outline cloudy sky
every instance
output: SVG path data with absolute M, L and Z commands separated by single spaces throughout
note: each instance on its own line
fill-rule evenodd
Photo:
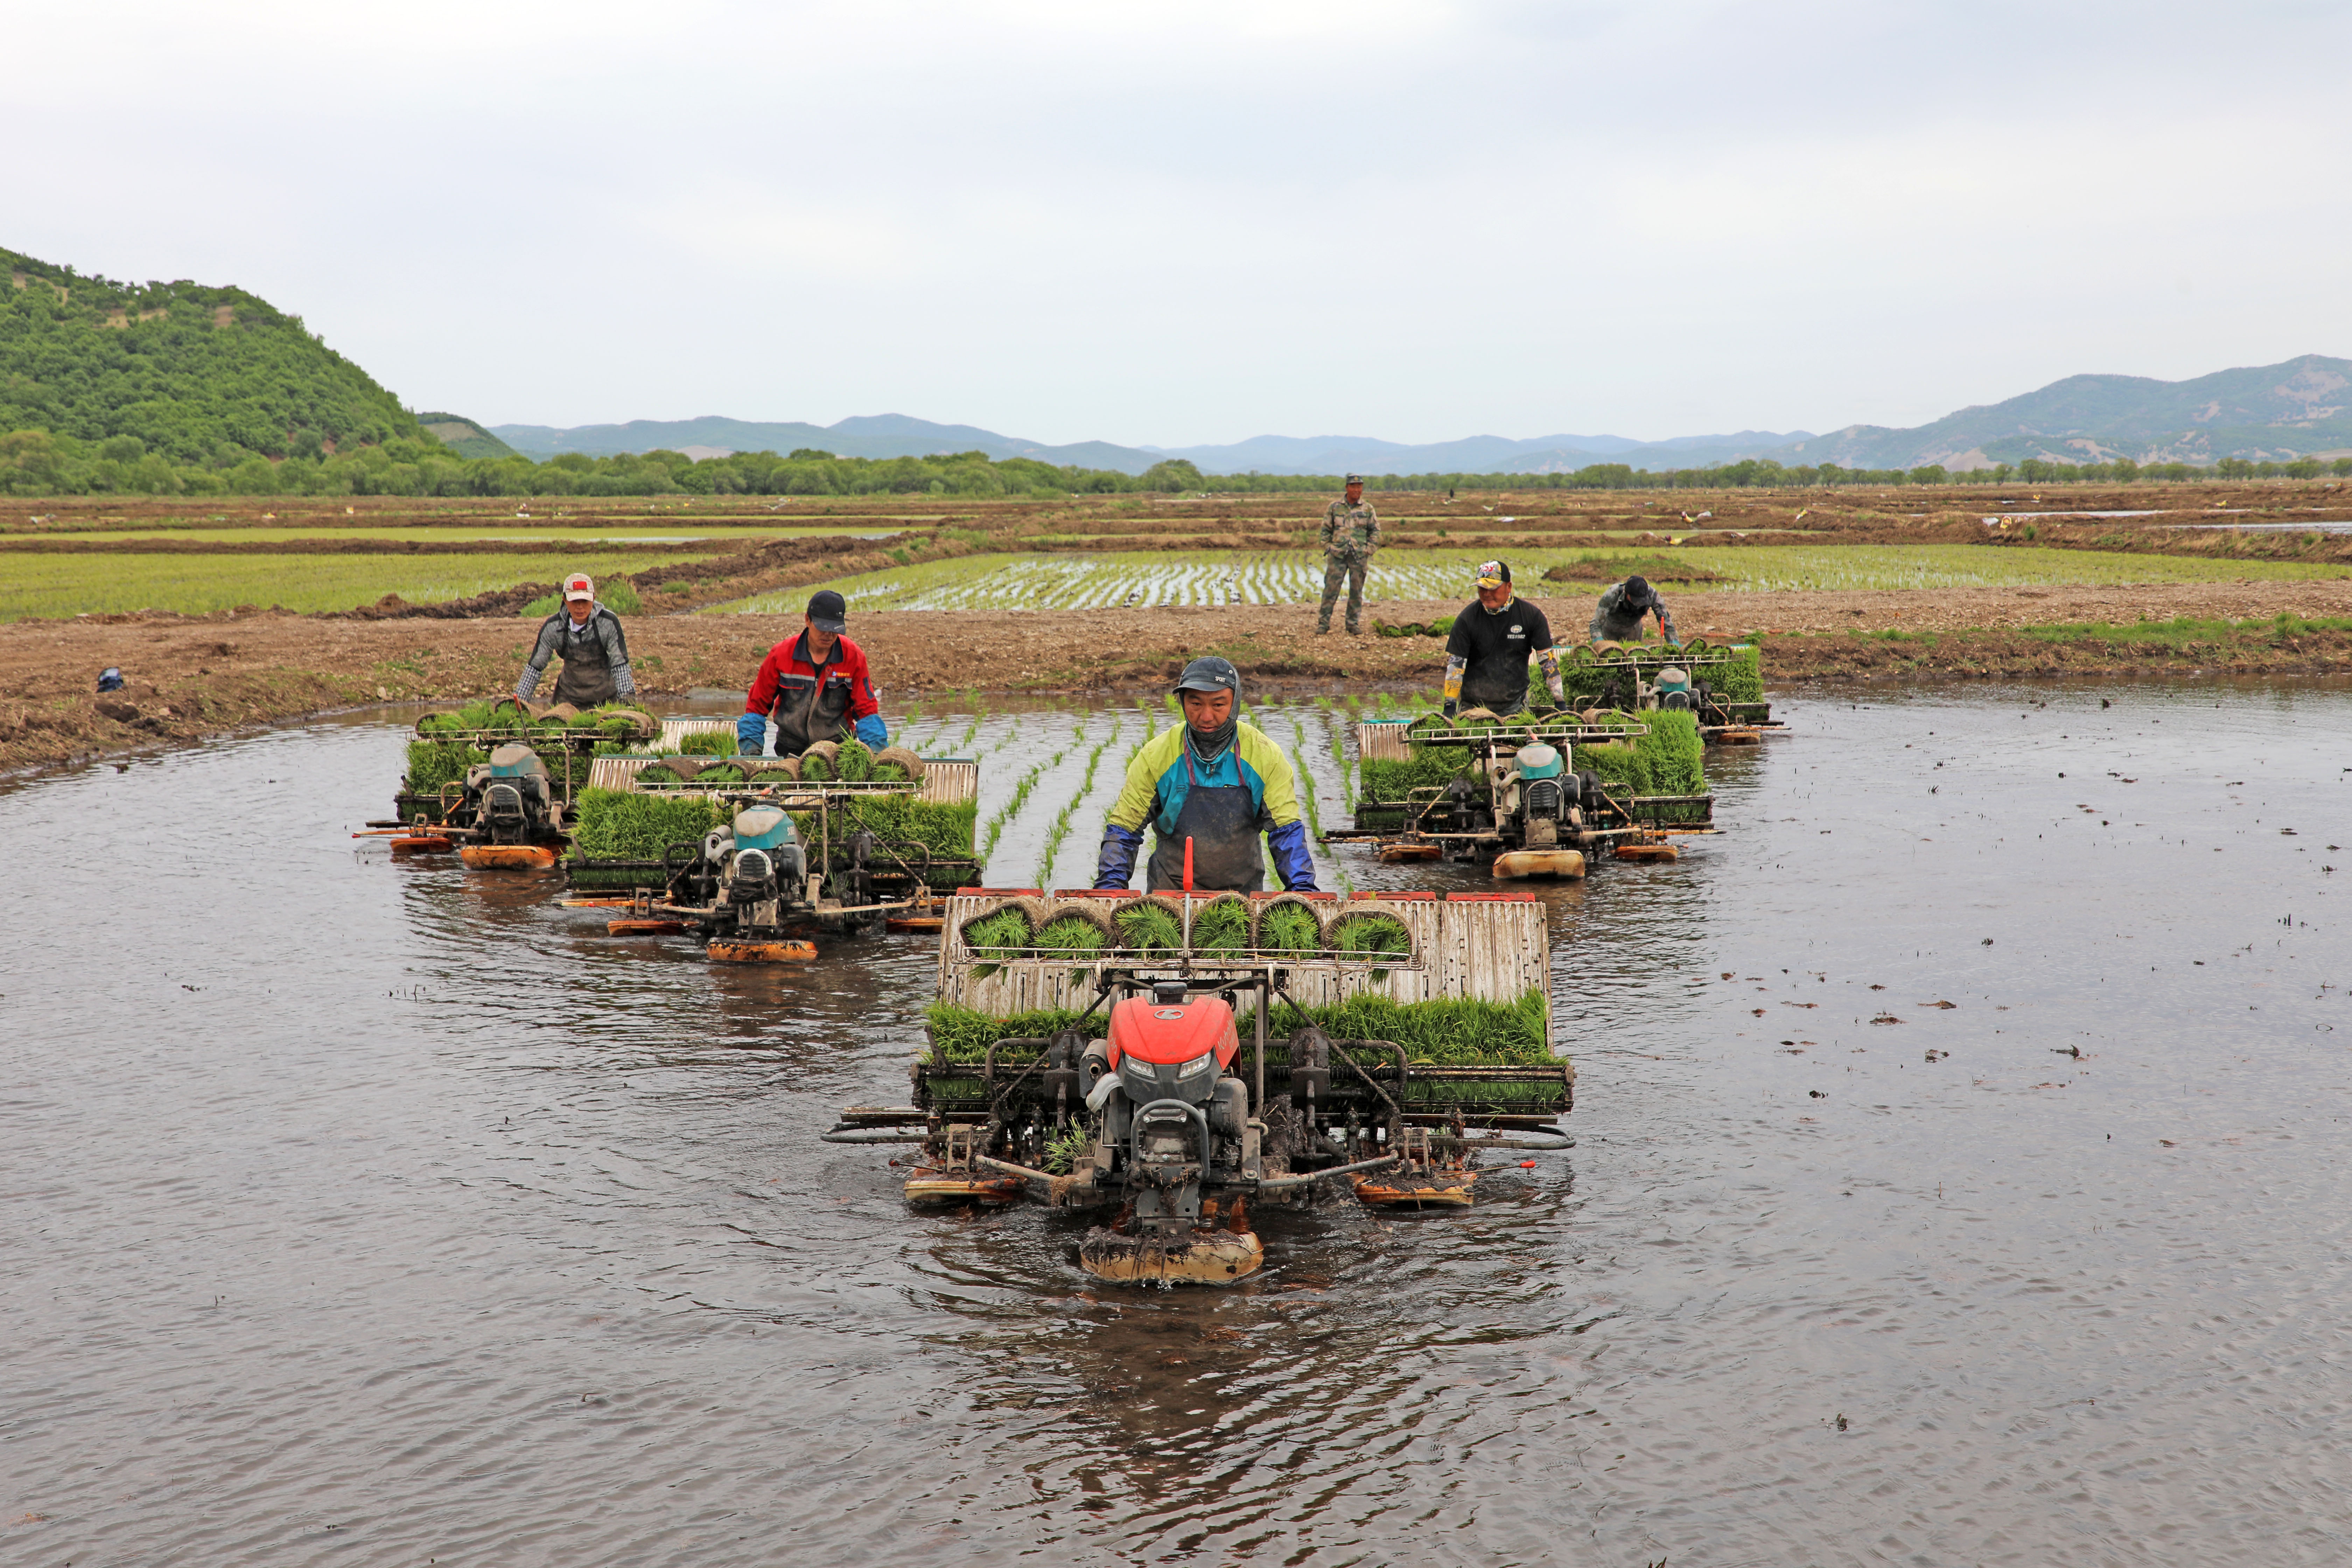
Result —
M 2331 3 L 1842 3 L 1425 4 L 1416 0 L 862 0 L 842 5 L 415 0 L 399 7 L 268 0 L 205 7 L 132 1 L 13 12 L 0 244 L 114 277 L 236 282 L 294 311 L 415 407 L 550 425 L 708 415 L 818 421 L 896 411 L 1044 440 L 1177 444 L 1335 432 L 1404 440 L 1604 432 L 1634 437 L 1918 422 L 2086 370 L 2179 377 L 2309 352 L 2352 355 L 2343 261 L 2352 233 L 2352 124 L 2339 110 L 2352 52 L 2352 5 Z

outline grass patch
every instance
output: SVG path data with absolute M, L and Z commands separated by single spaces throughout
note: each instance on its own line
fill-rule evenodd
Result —
M 667 550 L 623 554 L 537 555 L 293 554 L 187 555 L 162 554 L 12 554 L 0 576 L 0 620 L 127 613 L 151 608 L 195 615 L 251 605 L 309 612 L 346 610 L 376 602 L 390 593 L 412 603 L 438 603 L 510 587 L 519 583 L 552 581 L 575 569 L 599 578 L 700 558 L 701 552 Z
M 2021 628 L 2021 635 L 2052 643 L 2092 642 L 2162 646 L 2179 648 L 2244 639 L 2264 640 L 2274 643 L 2294 636 L 2352 633 L 2352 617 L 2305 617 L 2284 613 L 2267 620 L 2202 619 L 2187 616 L 2126 624 L 2100 622 L 2064 623 Z

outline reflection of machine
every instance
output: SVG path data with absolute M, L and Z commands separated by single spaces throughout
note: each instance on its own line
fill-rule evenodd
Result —
M 1648 795 L 1569 765 L 1575 746 L 1639 744 L 1650 729 L 1629 715 L 1597 711 L 1504 721 L 1474 710 L 1459 727 L 1431 718 L 1406 723 L 1366 722 L 1358 726 L 1359 754 L 1365 763 L 1365 798 L 1357 810 L 1354 830 L 1327 834 L 1329 842 L 1371 842 L 1383 860 L 1490 860 L 1496 879 L 1582 877 L 1590 853 L 1608 849 L 1627 859 L 1675 858 L 1666 835 L 1712 832 L 1712 794 Z M 1375 800 L 1376 787 L 1386 781 L 1382 763 L 1454 774 L 1444 783 L 1412 784 Z M 1665 695 L 1678 704 L 1691 700 L 1685 689 L 1670 685 Z
M 934 1011 L 932 1052 L 913 1066 L 914 1105 L 849 1109 L 828 1142 L 923 1145 L 906 1194 L 911 1202 L 1008 1202 L 1033 1195 L 1058 1208 L 1108 1211 L 1078 1247 L 1080 1266 L 1105 1280 L 1223 1284 L 1258 1269 L 1265 1255 L 1247 1216 L 1251 1204 L 1307 1202 L 1321 1181 L 1345 1182 L 1364 1204 L 1416 1208 L 1469 1205 L 1481 1149 L 1567 1149 L 1571 1142 L 1550 1123 L 1572 1106 L 1573 1068 L 1549 1050 L 1545 906 L 1520 895 L 1313 903 L 1295 894 L 1246 901 L 1259 934 L 1215 952 L 1185 947 L 1147 958 L 1107 948 L 1080 968 L 1053 936 L 1067 921 L 1124 931 L 1126 914 L 1176 902 L 1122 894 L 1105 924 L 1088 893 L 1049 900 L 972 894 L 953 899 L 941 956 L 942 1001 L 973 1037 Z M 965 934 L 1010 906 L 1034 910 L 1037 944 L 1019 952 L 968 945 Z M 1322 930 L 1305 950 L 1267 952 L 1276 910 Z M 1322 1025 L 1377 1017 L 1405 1039 L 1338 1038 Z M 1218 900 L 1183 900 L 1185 931 L 1209 929 L 1195 910 L 1245 901 L 1228 894 Z M 1378 952 L 1358 948 L 1366 921 L 1379 922 L 1394 939 Z M 1052 1034 L 1000 1035 L 1034 1018 Z

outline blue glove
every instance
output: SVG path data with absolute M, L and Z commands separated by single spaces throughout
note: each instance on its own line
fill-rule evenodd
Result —
M 739 716 L 737 722 L 738 750 L 740 755 L 755 756 L 763 753 L 767 737 L 767 720 L 764 714 L 747 712 Z
M 1306 827 L 1302 820 L 1285 825 L 1279 825 L 1267 831 L 1267 842 L 1274 854 L 1276 869 L 1286 889 L 1292 891 L 1318 891 L 1312 861 L 1307 846 Z
M 1130 887 L 1136 858 L 1143 841 L 1141 829 L 1129 829 L 1109 824 L 1105 830 L 1098 853 L 1098 864 L 1094 887 L 1100 889 L 1125 889 Z
M 856 738 L 872 750 L 878 750 L 888 744 L 888 733 L 884 721 L 878 713 L 859 719 L 856 723 Z

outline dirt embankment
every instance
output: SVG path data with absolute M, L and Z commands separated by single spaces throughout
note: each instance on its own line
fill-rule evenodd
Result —
M 515 615 L 457 620 L 416 615 L 330 618 L 266 612 L 12 622 L 0 634 L 0 771 L 43 767 L 108 753 L 177 744 L 318 711 L 387 700 L 463 698 L 510 690 L 536 624 Z M 2103 674 L 2352 672 L 2352 631 L 2276 626 L 2273 616 L 2352 619 L 2352 581 L 2128 587 L 1796 593 L 1683 593 L 1672 599 L 1684 635 L 1762 635 L 1769 685 L 1850 677 L 1920 680 Z M 852 631 L 868 653 L 889 714 L 912 700 L 963 691 L 1043 694 L 1155 692 L 1195 653 L 1231 657 L 1260 689 L 1301 691 L 1435 687 L 1444 659 L 1441 640 L 1316 635 L 1311 605 L 1045 612 L 865 613 Z M 746 687 L 770 645 L 798 628 L 799 616 L 646 615 L 628 620 L 640 685 L 651 694 Z M 2033 628 L 2091 621 L 2129 626 L 2144 617 L 2265 622 L 2234 630 L 2203 628 L 2166 637 L 2055 637 Z M 760 564 L 781 587 L 799 572 L 832 576 L 839 565 L 780 551 Z M 1373 605 L 1381 618 L 1400 623 L 1460 611 L 1457 602 Z M 1581 634 L 1582 601 L 1558 601 L 1556 635 L 1568 641 Z M 100 698 L 93 690 L 99 670 L 121 667 L 129 689 Z

